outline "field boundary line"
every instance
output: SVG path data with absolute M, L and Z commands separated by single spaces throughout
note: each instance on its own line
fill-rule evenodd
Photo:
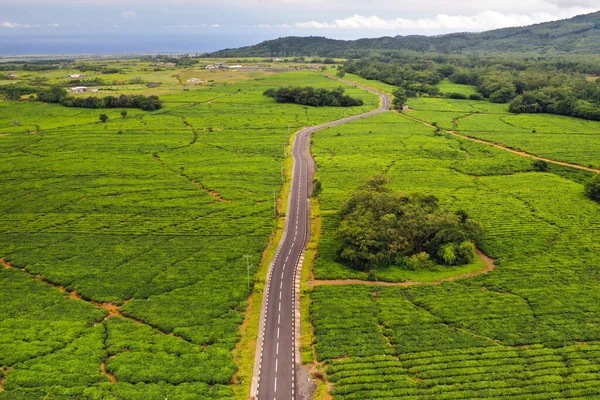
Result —
M 110 302 L 104 303 L 84 298 L 74 290 L 70 290 L 62 285 L 56 284 L 43 278 L 41 275 L 36 275 L 32 273 L 25 268 L 18 267 L 8 262 L 3 258 L 0 258 L 0 269 L 12 269 L 20 271 L 47 286 L 55 289 L 65 294 L 68 294 L 69 299 L 84 302 L 89 304 L 96 308 L 104 310 L 107 314 L 99 321 L 95 321 L 95 325 L 101 324 L 108 319 L 112 317 L 116 317 L 128 320 L 135 323 L 137 325 L 144 325 L 148 326 L 160 334 L 174 337 L 192 344 L 191 341 L 181 336 L 176 335 L 172 332 L 165 331 L 160 328 L 142 320 L 137 319 L 126 314 L 123 314 L 121 308 L 131 301 L 132 299 L 126 300 L 120 305 Z
M 531 158 L 537 160 L 548 162 L 559 165 L 597 173 L 600 174 L 600 169 L 594 168 L 572 163 L 560 161 L 539 156 L 520 150 L 516 150 L 514 149 L 499 143 L 465 135 L 452 130 L 441 130 L 456 137 L 457 137 L 474 142 L 487 145 L 502 150 L 518 155 Z M 435 126 L 421 119 L 396 111 L 397 114 L 435 129 Z
M 494 260 L 489 257 L 477 248 L 476 253 L 485 263 L 485 268 L 472 272 L 457 275 L 433 281 L 424 282 L 414 281 L 395 282 L 373 281 L 354 279 L 315 280 L 307 281 L 306 283 L 312 290 L 315 286 L 332 285 L 347 285 L 356 284 L 378 286 L 407 287 L 425 285 L 439 285 L 445 282 L 455 281 L 461 279 L 466 279 L 481 275 L 486 274 L 494 270 L 496 267 Z

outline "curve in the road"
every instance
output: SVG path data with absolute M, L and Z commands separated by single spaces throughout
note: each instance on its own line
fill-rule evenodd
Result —
M 304 398 L 304 394 L 299 393 L 297 382 L 296 353 L 296 336 L 300 331 L 296 323 L 296 279 L 298 266 L 308 239 L 310 228 L 310 198 L 315 166 L 309 149 L 310 137 L 315 131 L 340 125 L 363 118 L 379 114 L 388 110 L 390 106 L 390 97 L 373 89 L 340 79 L 341 81 L 379 95 L 381 102 L 377 110 L 304 129 L 297 133 L 292 147 L 293 166 L 289 200 L 284 233 L 275 256 L 271 263 L 263 300 L 251 393 L 251 399 L 268 400 L 291 400 Z

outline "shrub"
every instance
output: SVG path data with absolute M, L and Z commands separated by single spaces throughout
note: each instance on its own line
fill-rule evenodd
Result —
M 469 97 L 470 100 L 474 100 L 479 101 L 484 100 L 484 97 L 479 93 L 472 93 L 474 94 L 470 94 Z
M 453 99 L 467 100 L 468 96 L 462 93 L 452 92 L 451 93 L 447 93 L 446 92 L 445 97 Z
M 585 183 L 584 189 L 586 196 L 595 201 L 600 201 L 600 174 L 598 174 Z
M 548 164 L 546 161 L 540 160 L 537 160 L 533 161 L 533 167 L 535 171 L 540 172 L 546 172 L 548 169 Z

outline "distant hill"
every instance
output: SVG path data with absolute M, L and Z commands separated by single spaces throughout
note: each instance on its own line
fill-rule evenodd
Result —
M 456 33 L 439 36 L 400 36 L 353 40 L 349 41 L 329 39 L 324 37 L 287 37 L 266 41 L 257 45 L 233 49 L 227 49 L 205 55 L 212 57 L 281 57 L 314 55 L 315 56 L 344 56 L 354 52 L 366 52 L 374 50 L 407 50 L 423 52 L 478 54 L 501 53 L 527 53 L 552 54 L 557 53 L 600 54 L 600 11 L 590 14 L 577 16 L 572 18 L 522 27 L 498 29 L 481 33 Z

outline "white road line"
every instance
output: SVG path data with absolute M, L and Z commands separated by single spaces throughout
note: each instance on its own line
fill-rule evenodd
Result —
M 281 310 L 281 301 L 279 304 L 279 313 Z
M 280 312 L 278 315 L 278 324 L 280 324 Z
M 280 329 L 278 326 L 277 331 L 277 339 L 281 338 L 280 337 Z
M 278 371 L 278 359 L 274 360 L 276 361 L 275 364 L 275 373 L 279 372 Z
M 279 346 L 279 342 L 277 342 L 276 345 L 276 355 L 278 355 Z
M 277 377 L 275 377 L 274 384 L 274 392 L 277 392 Z

